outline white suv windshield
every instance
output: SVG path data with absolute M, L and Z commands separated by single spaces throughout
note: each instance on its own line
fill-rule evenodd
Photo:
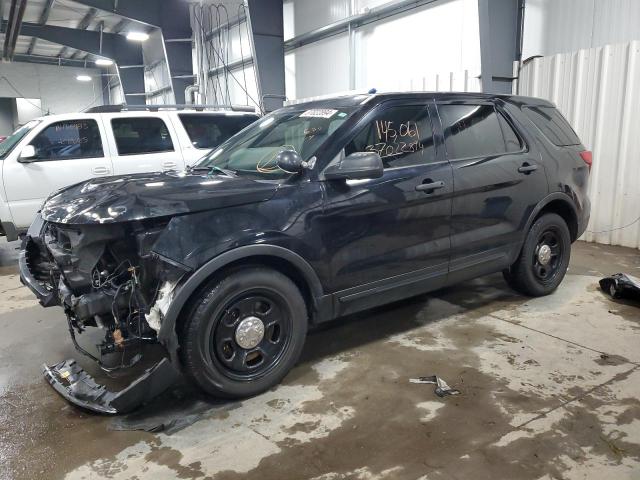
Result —
M 6 138 L 4 142 L 0 143 L 0 159 L 5 159 L 19 141 L 27 135 L 34 127 L 40 123 L 40 120 L 33 120 L 24 125 L 16 130 L 13 134 Z

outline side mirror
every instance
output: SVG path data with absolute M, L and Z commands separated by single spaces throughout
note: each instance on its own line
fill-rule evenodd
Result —
M 370 179 L 382 177 L 384 168 L 380 155 L 374 152 L 355 152 L 338 162 L 327 167 L 324 171 L 324 176 L 327 180 L 350 179 Z
M 276 155 L 275 160 L 278 167 L 286 172 L 291 173 L 299 173 L 303 171 L 305 166 L 305 163 L 298 153 L 293 150 L 283 150 Z
M 18 159 L 18 163 L 32 163 L 36 159 L 37 155 L 36 148 L 32 145 L 26 145 L 22 150 Z

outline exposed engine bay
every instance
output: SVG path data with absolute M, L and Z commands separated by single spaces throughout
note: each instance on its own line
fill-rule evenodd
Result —
M 24 279 L 33 290 L 37 289 L 41 304 L 46 307 L 57 305 L 63 308 L 67 318 L 69 331 L 76 349 L 98 363 L 102 369 L 108 372 L 133 366 L 141 359 L 144 345 L 157 343 L 158 333 L 175 287 L 186 271 L 164 261 L 151 252 L 151 247 L 168 222 L 155 219 L 106 225 L 66 225 L 36 221 L 24 241 L 23 256 L 30 278 Z M 84 388 L 93 381 L 75 365 L 69 361 L 56 365 L 60 371 L 56 372 L 54 367 L 45 367 L 44 371 L 50 382 L 73 379 L 74 375 L 82 381 L 76 383 Z M 79 345 L 76 336 L 92 327 L 103 329 L 104 335 L 95 355 Z M 94 382 L 89 391 L 80 392 L 83 407 L 114 414 L 106 409 L 92 408 L 86 399 L 97 396 L 104 400 L 109 392 Z M 105 363 L 104 358 L 109 355 L 111 360 Z
M 26 240 L 25 259 L 32 276 L 50 293 L 49 305 L 60 305 L 66 313 L 72 335 L 79 334 L 89 327 L 99 327 L 105 331 L 104 341 L 98 346 L 101 355 L 135 349 L 145 342 L 156 342 L 161 322 L 162 308 L 166 308 L 174 287 L 185 272 L 159 260 L 149 251 L 154 241 L 166 224 L 157 221 L 151 226 L 148 221 L 122 223 L 115 225 L 77 225 L 71 226 L 45 222 L 38 237 L 29 236 Z M 111 368 L 122 368 L 130 365 L 122 364 Z M 94 357 L 90 352 L 82 351 L 87 355 Z

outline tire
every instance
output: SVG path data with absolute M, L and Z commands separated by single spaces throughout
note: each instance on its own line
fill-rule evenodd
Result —
M 543 296 L 552 293 L 562 281 L 566 273 L 570 259 L 571 241 L 569 229 L 563 218 L 556 214 L 548 213 L 538 218 L 530 228 L 519 256 L 515 263 L 508 269 L 502 272 L 507 283 L 515 290 L 529 296 Z M 543 247 L 549 247 L 548 251 Z
M 243 398 L 258 394 L 279 383 L 296 363 L 302 351 L 307 333 L 308 314 L 305 302 L 297 286 L 286 276 L 274 270 L 260 267 L 247 267 L 231 272 L 222 279 L 215 279 L 199 292 L 180 332 L 180 353 L 182 362 L 188 376 L 207 393 L 221 398 Z

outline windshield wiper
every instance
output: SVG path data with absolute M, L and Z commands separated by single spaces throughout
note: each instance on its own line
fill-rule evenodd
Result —
M 210 166 L 192 166 L 187 166 L 186 171 L 189 172 L 202 171 L 206 171 L 210 174 L 214 172 L 222 173 L 222 174 L 233 177 L 235 177 L 238 175 L 234 171 L 222 168 L 214 165 Z

